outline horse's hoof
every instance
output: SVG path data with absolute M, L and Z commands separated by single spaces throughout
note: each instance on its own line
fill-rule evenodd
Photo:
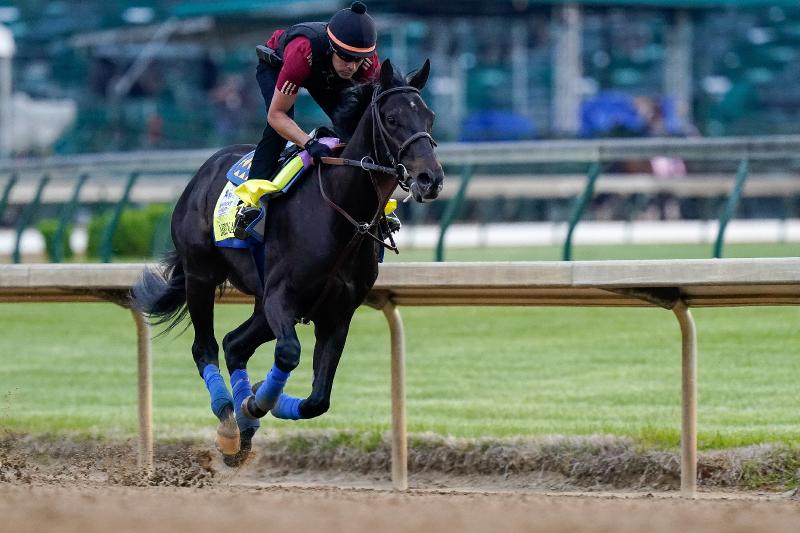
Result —
M 238 453 L 231 455 L 223 455 L 223 461 L 226 466 L 231 467 L 238 467 L 245 463 L 249 457 L 252 447 L 252 439 L 256 431 L 254 428 L 247 428 L 241 432 L 241 445 Z
M 242 402 L 240 409 L 241 413 L 246 417 L 252 419 L 258 419 L 262 418 L 266 415 L 268 411 L 263 410 L 256 404 L 254 395 L 251 395 Z
M 232 414 L 223 419 L 220 423 L 217 429 L 216 440 L 216 448 L 225 456 L 229 456 L 237 454 L 240 450 L 240 432 L 235 418 Z

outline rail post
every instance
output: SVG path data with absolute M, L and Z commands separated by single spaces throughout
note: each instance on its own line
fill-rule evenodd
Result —
M 130 309 L 136 325 L 137 335 L 138 400 L 139 441 L 138 448 L 138 467 L 147 472 L 151 472 L 154 464 L 154 453 L 152 415 L 152 365 L 150 335 L 150 327 L 144 316 L 136 310 Z
M 15 244 L 13 252 L 13 263 L 21 263 L 21 244 L 22 234 L 29 224 L 39 207 L 41 200 L 42 192 L 46 186 L 50 179 L 49 175 L 44 175 L 38 183 L 35 195 L 31 203 L 26 206 L 17 222 Z
M 17 181 L 17 174 L 12 174 L 6 183 L 5 186 L 2 197 L 0 199 L 0 221 L 2 221 L 5 211 L 7 207 L 10 196 L 11 191 L 15 185 Z
M 404 331 L 402 317 L 394 304 L 389 301 L 381 308 L 390 326 L 391 350 L 391 393 L 392 415 L 392 458 L 391 463 L 393 488 L 402 491 L 408 489 L 408 460 L 405 397 L 405 352 Z
M 749 174 L 748 167 L 748 159 L 742 159 L 738 168 L 735 184 L 722 212 L 719 221 L 719 226 L 714 248 L 714 258 L 721 258 L 724 241 L 724 235 L 728 223 L 733 216 L 740 200 L 745 182 Z
M 54 234 L 52 242 L 51 257 L 53 263 L 60 263 L 62 258 L 63 247 L 62 243 L 68 226 L 72 219 L 75 209 L 79 202 L 80 192 L 85 182 L 89 178 L 87 173 L 80 175 L 74 189 L 70 200 L 63 208 L 61 212 L 58 225 Z
M 697 350 L 696 329 L 693 317 L 688 307 L 683 300 L 679 300 L 673 310 L 679 322 L 682 336 L 682 417 L 681 440 L 681 496 L 688 498 L 696 497 L 697 474 Z
M 104 231 L 101 246 L 101 261 L 104 263 L 110 263 L 113 255 L 113 238 L 120 220 L 123 211 L 127 204 L 130 193 L 139 175 L 139 171 L 133 171 L 129 176 L 123 194 L 115 206 L 110 220 Z
M 564 261 L 572 261 L 572 241 L 575 228 L 581 219 L 588 204 L 592 198 L 596 181 L 601 172 L 601 164 L 596 162 L 592 164 L 588 173 L 586 186 L 580 197 L 578 198 L 571 216 L 566 237 L 562 256 Z
M 456 194 L 449 202 L 443 215 L 436 250 L 436 261 L 440 262 L 444 261 L 444 242 L 446 233 L 449 227 L 458 215 L 463 204 L 468 186 L 473 174 L 473 165 L 467 163 L 462 170 L 461 181 L 459 188 Z

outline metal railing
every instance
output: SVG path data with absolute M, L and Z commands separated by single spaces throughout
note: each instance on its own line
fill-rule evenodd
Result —
M 462 174 L 458 190 L 449 200 L 440 221 L 440 231 L 435 258 L 440 261 L 444 260 L 444 244 L 447 230 L 459 214 L 477 172 L 502 166 L 505 174 L 530 174 L 530 165 L 546 163 L 568 163 L 586 165 L 587 178 L 582 193 L 576 196 L 563 249 L 563 258 L 572 258 L 572 236 L 593 196 L 594 188 L 604 165 L 611 163 L 641 161 L 660 156 L 673 157 L 695 162 L 739 162 L 739 170 L 729 192 L 720 220 L 713 256 L 721 257 L 727 223 L 736 213 L 749 172 L 749 163 L 755 161 L 800 160 L 800 135 L 780 136 L 676 139 L 670 138 L 535 141 L 488 143 L 443 143 L 436 151 L 448 174 L 460 170 Z M 94 183 L 127 179 L 123 192 L 115 201 L 114 213 L 118 215 L 129 200 L 134 182 L 142 175 L 167 175 L 187 180 L 216 149 L 88 154 L 70 156 L 57 156 L 35 160 L 0 160 L 0 179 L 6 177 L 0 204 L 0 217 L 9 204 L 13 191 L 23 183 L 39 182 L 33 197 L 17 224 L 17 244 L 23 231 L 34 217 L 43 199 L 43 189 L 65 178 L 76 180 L 73 192 L 62 213 L 69 217 L 80 200 L 82 188 L 87 180 Z M 111 261 L 110 245 L 119 216 L 112 216 L 104 235 L 103 261 Z

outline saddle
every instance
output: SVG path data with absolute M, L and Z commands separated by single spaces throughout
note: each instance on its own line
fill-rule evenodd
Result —
M 302 148 L 292 143 L 287 143 L 279 158 L 278 171 L 269 179 L 248 179 L 255 150 L 241 157 L 226 173 L 228 182 L 223 189 L 215 206 L 213 223 L 215 244 L 220 247 L 247 248 L 252 244 L 263 242 L 264 226 L 267 201 L 283 194 L 303 175 L 305 170 L 311 166 L 312 160 Z M 312 136 L 331 147 L 339 146 L 339 142 L 331 128 L 321 127 L 312 132 Z M 236 233 L 237 223 L 237 216 L 243 209 L 247 213 L 243 230 Z

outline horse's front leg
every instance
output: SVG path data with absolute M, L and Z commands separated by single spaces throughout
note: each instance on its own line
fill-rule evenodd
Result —
M 306 399 L 295 398 L 285 394 L 281 394 L 271 412 L 277 418 L 297 420 L 313 418 L 323 414 L 330 408 L 330 400 L 335 373 L 344 347 L 352 316 L 352 312 L 338 317 L 334 321 L 327 320 L 315 322 L 315 336 L 316 340 L 314 352 L 313 365 L 314 375 L 312 392 Z
M 255 393 L 251 395 L 242 403 L 241 410 L 242 414 L 251 418 L 260 418 L 266 415 L 276 404 L 292 371 L 299 365 L 301 348 L 295 329 L 296 319 L 296 308 L 287 288 L 284 284 L 271 291 L 267 290 L 263 306 L 267 323 L 275 336 L 276 342 L 274 357 L 274 363 L 266 378 L 260 385 Z

